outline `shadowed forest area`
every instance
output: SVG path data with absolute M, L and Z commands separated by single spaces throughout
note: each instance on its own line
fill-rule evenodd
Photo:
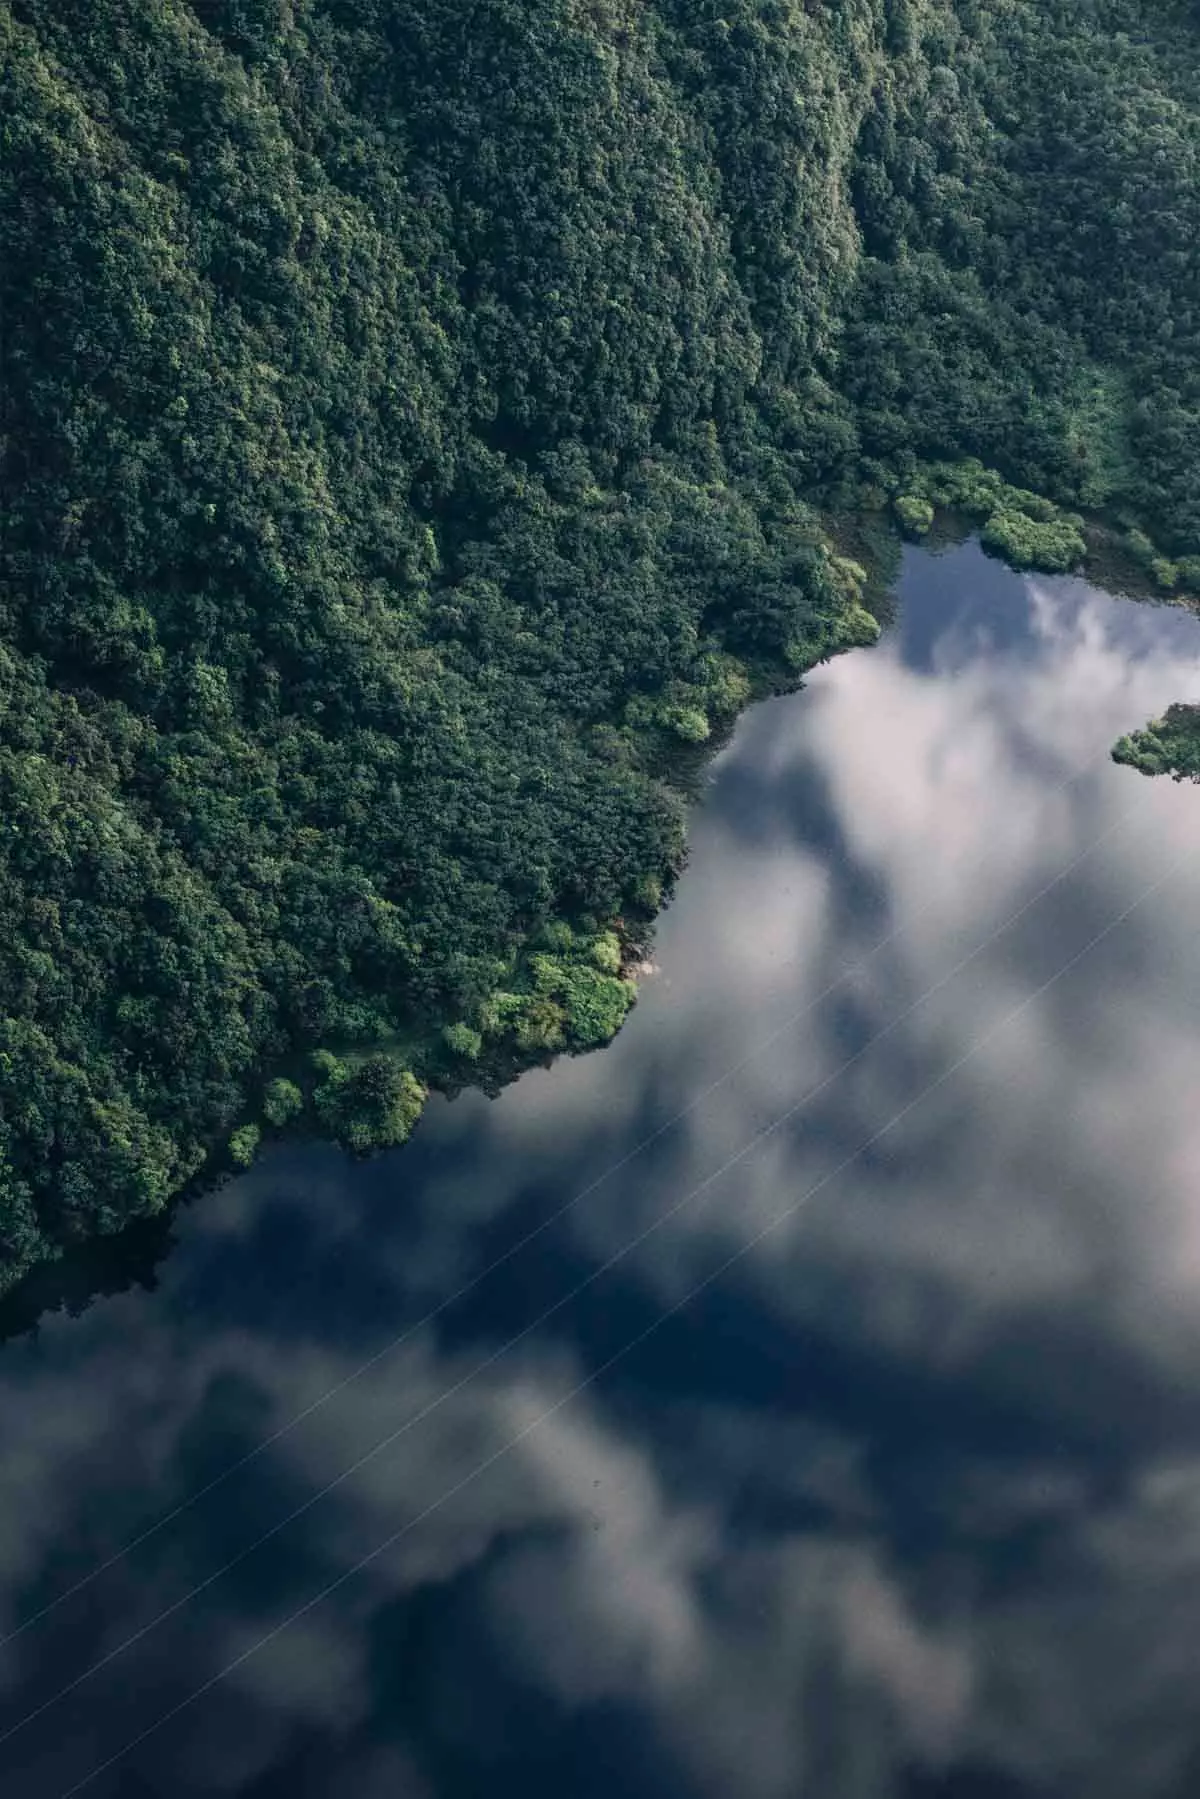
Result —
M 1163 0 L 477 0 L 8 0 L 0 6 L 0 983 L 0 1286 L 64 1247 L 154 1211 L 199 1175 L 249 1160 L 271 1130 L 319 1130 L 361 1150 L 404 1140 L 430 1083 L 479 1077 L 611 1037 L 632 1000 L 628 955 L 681 865 L 686 787 L 704 744 L 751 696 L 876 633 L 860 567 L 839 550 L 838 520 L 874 508 L 919 535 L 942 505 L 977 518 L 987 547 L 1021 565 L 1066 569 L 1082 557 L 1084 515 L 1104 515 L 1163 592 L 1200 585 L 1200 9 Z

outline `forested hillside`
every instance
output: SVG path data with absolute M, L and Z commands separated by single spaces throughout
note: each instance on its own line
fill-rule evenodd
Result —
M 0 0 L 0 630 L 0 1283 L 69 1242 L 157 1208 L 204 1167 L 252 1156 L 260 1130 L 299 1123 L 365 1148 L 404 1137 L 429 1080 L 606 1039 L 629 1004 L 618 933 L 652 913 L 682 854 L 680 768 L 751 688 L 874 634 L 855 566 L 831 550 L 830 523 L 851 508 L 889 503 L 917 530 L 935 499 L 973 507 L 1004 554 L 1064 567 L 1083 545 L 1071 510 L 1102 510 L 1128 528 L 1165 588 L 1200 568 L 1200 11 L 1153 0 L 184 0 Z

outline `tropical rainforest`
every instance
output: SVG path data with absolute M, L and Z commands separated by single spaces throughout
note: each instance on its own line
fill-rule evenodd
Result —
M 628 953 L 681 865 L 685 796 L 704 743 L 756 691 L 877 633 L 843 521 L 874 511 L 919 536 L 942 506 L 976 517 L 986 546 L 1023 566 L 1074 567 L 1096 517 L 1123 533 L 1161 588 L 1200 586 L 1200 9 L 1167 0 L 62 0 L 0 1 L 0 1283 L 254 1153 L 273 1130 L 322 1130 L 360 1151 L 404 1139 L 429 1087 L 606 1040 L 629 1007 Z

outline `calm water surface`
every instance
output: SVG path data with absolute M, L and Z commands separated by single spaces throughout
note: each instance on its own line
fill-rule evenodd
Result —
M 639 1008 L 610 1051 L 529 1075 L 503 1096 L 434 1103 L 411 1148 L 360 1168 L 328 1149 L 291 1149 L 180 1215 L 154 1277 L 0 1347 L 0 1780 L 6 1799 L 75 1794 L 392 1799 L 1194 1799 L 1200 1783 L 1200 794 L 1111 766 L 1109 742 L 1177 698 L 1200 698 L 1200 624 L 1181 613 L 1114 602 L 1076 581 L 1021 581 L 968 548 L 907 560 L 900 622 L 881 647 L 819 671 L 803 694 L 755 709 L 718 762 Z

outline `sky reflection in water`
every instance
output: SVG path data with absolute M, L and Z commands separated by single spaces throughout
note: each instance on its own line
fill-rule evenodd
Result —
M 529 1076 L 493 1104 L 476 1095 L 433 1106 L 411 1149 L 361 1168 L 326 1150 L 287 1151 L 180 1216 L 155 1289 L 112 1296 L 0 1349 L 0 1631 L 9 1632 L 371 1357 L 367 1370 L 196 1504 L 0 1648 L 1 1734 L 106 1654 L 110 1662 L 0 1745 L 5 1799 L 60 1795 L 383 1541 L 392 1546 L 85 1789 L 97 1795 L 582 1799 L 1048 1799 L 1181 1799 L 1200 1790 L 1194 1673 L 1200 1624 L 1200 944 L 1200 796 L 1109 765 L 1108 744 L 1175 698 L 1200 698 L 1200 625 L 1182 613 L 1115 603 L 1075 582 L 1022 582 L 968 548 L 907 561 L 901 622 L 879 650 L 847 657 L 744 720 L 692 825 L 692 864 L 658 934 L 659 972 L 612 1050 Z M 540 1234 L 452 1304 L 446 1300 L 541 1223 Z M 241 1555 L 245 1558 L 161 1622 L 159 1615 Z M 1053 978 L 1131 905 L 1119 927 Z

